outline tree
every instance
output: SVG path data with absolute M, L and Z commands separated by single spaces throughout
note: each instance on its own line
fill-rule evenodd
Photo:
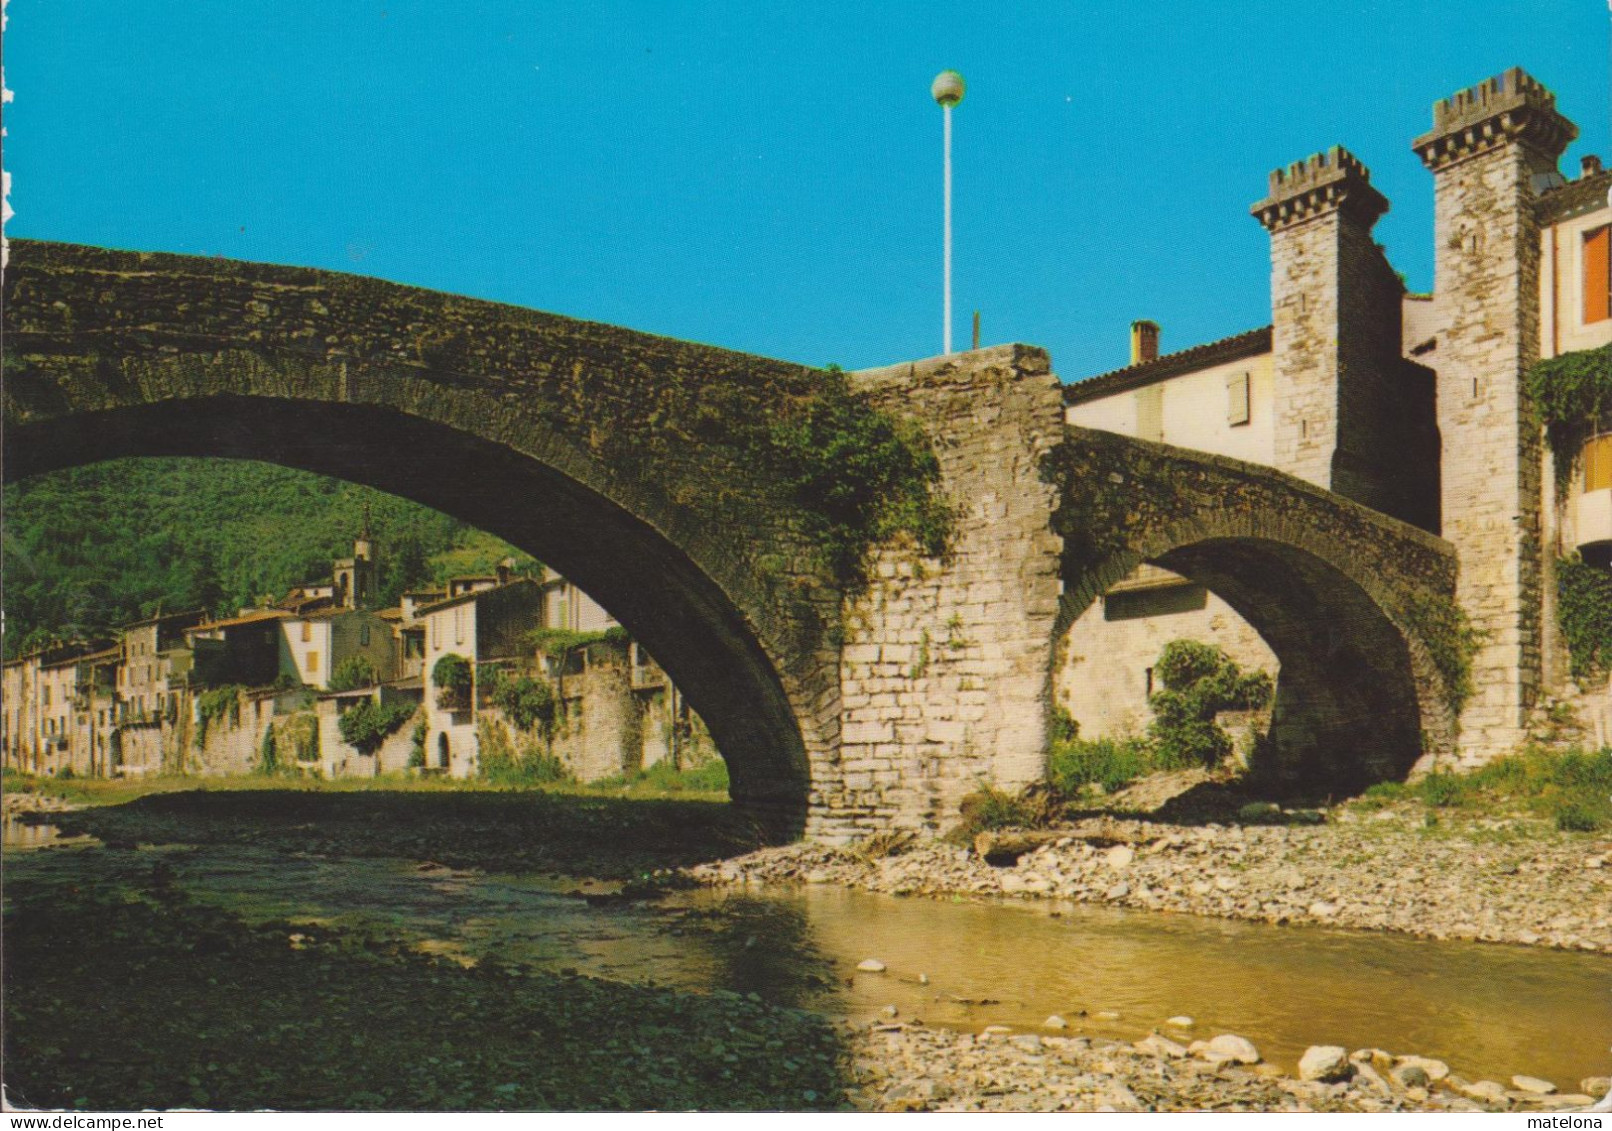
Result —
M 458 709 L 468 705 L 473 679 L 471 665 L 465 657 L 452 653 L 448 653 L 439 658 L 432 670 L 432 682 L 438 689 L 438 704 L 445 709 Z
M 1215 764 L 1232 751 L 1232 740 L 1216 722 L 1216 716 L 1224 710 L 1257 710 L 1269 704 L 1274 689 L 1269 675 L 1262 671 L 1245 673 L 1218 647 L 1189 639 L 1168 642 L 1154 668 L 1164 687 L 1148 699 L 1156 717 L 1148 730 L 1160 760 L 1166 764 Z
M 354 655 L 343 660 L 335 667 L 329 682 L 329 690 L 338 692 L 354 690 L 374 686 L 378 681 L 378 675 L 371 661 L 365 657 Z

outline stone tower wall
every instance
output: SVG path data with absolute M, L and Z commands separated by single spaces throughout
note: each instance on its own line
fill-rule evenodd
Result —
M 1525 719 L 1539 692 L 1542 676 L 1542 474 L 1540 432 L 1523 391 L 1523 372 L 1539 356 L 1539 235 L 1533 209 L 1535 175 L 1551 170 L 1576 129 L 1555 111 L 1553 95 L 1515 68 L 1434 106 L 1434 129 L 1413 145 L 1434 176 L 1438 421 L 1443 444 L 1442 531 L 1461 557 L 1458 599 L 1483 639 L 1474 662 L 1475 691 L 1463 712 L 1460 749 L 1463 762 L 1475 765 L 1504 752 L 1523 738 Z
M 1346 150 L 1336 147 L 1271 173 L 1268 196 L 1251 209 L 1271 234 L 1273 341 L 1275 373 L 1275 467 L 1423 528 L 1436 527 L 1437 445 L 1430 379 L 1401 356 L 1401 309 L 1405 289 L 1370 231 L 1388 203 L 1370 184 L 1369 170 Z

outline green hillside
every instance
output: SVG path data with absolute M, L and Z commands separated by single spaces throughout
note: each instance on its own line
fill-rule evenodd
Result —
M 380 563 L 381 598 L 390 605 L 402 590 L 456 573 L 486 572 L 505 555 L 532 562 L 501 541 L 428 508 L 355 484 L 267 464 L 233 460 L 123 459 L 54 473 L 7 486 L 4 492 L 4 562 L 5 653 L 8 657 L 53 637 L 86 637 L 157 611 L 202 607 L 222 614 L 276 595 L 301 582 L 328 580 L 332 558 L 349 556 L 367 505 Z

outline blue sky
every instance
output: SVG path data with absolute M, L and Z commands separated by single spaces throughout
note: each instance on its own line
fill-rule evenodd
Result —
M 878 365 L 940 352 L 940 115 L 927 90 L 940 68 L 962 70 L 970 90 L 956 117 L 956 300 L 961 343 L 970 310 L 981 309 L 986 343 L 1018 340 L 1047 347 L 1065 381 L 1124 364 L 1128 321 L 1154 317 L 1172 350 L 1268 322 L 1268 237 L 1247 213 L 1271 168 L 1340 142 L 1364 159 L 1393 206 L 1376 231 L 1415 290 L 1431 288 L 1431 180 L 1409 148 L 1436 99 L 1516 64 L 1546 83 L 1582 132 L 1562 167 L 1586 152 L 1610 153 L 1609 18 L 1605 0 L 1161 3 L 544 3 L 381 0 L 254 4 L 12 0 L 7 11 L 7 166 L 13 174 L 11 235 L 305 265 L 369 274 L 814 364 Z

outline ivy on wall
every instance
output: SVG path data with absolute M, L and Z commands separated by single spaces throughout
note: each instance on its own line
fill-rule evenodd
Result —
M 1472 671 L 1473 660 L 1483 640 L 1483 633 L 1472 626 L 1463 609 L 1450 597 L 1433 594 L 1413 594 L 1408 603 L 1406 617 L 1425 646 L 1430 658 L 1445 682 L 1446 701 L 1452 713 L 1458 717 L 1474 689 Z
M 764 440 L 768 461 L 776 468 L 786 493 L 805 511 L 810 532 L 823 550 L 826 565 L 844 587 L 854 590 L 866 587 L 868 554 L 874 544 L 903 533 L 911 536 L 925 555 L 942 556 L 952 531 L 953 513 L 933 489 L 940 476 L 940 464 L 922 430 L 915 422 L 898 419 L 876 408 L 852 390 L 845 374 L 836 366 L 830 366 L 813 396 L 803 399 L 792 412 L 773 425 Z
M 1569 650 L 1571 671 L 1575 679 L 1582 680 L 1605 674 L 1612 669 L 1612 573 L 1574 558 L 1562 558 L 1557 561 L 1558 618 Z
M 1568 353 L 1535 363 L 1526 373 L 1525 384 L 1537 418 L 1545 430 L 1546 441 L 1553 455 L 1558 485 L 1565 485 L 1584 445 L 1594 434 L 1599 421 L 1612 413 L 1612 344 L 1598 348 Z

